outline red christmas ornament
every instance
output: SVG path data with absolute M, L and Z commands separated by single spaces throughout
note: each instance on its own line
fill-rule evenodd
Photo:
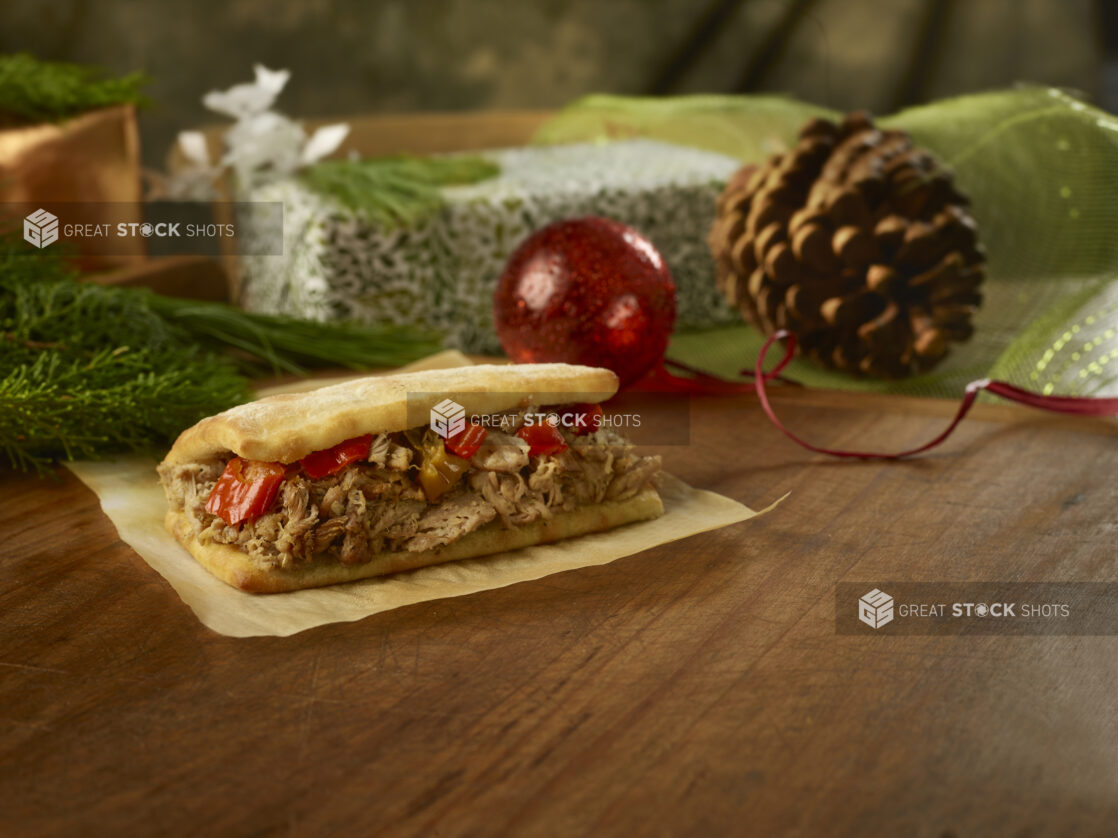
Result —
M 663 359 L 676 316 L 675 283 L 662 257 L 648 239 L 630 227 L 608 219 L 593 216 L 556 222 L 534 233 L 514 251 L 500 279 L 493 303 L 496 332 L 507 355 L 516 362 L 563 362 L 606 367 L 617 373 L 623 387 L 638 380 Z

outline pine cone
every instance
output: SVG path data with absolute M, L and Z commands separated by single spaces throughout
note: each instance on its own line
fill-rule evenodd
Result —
M 796 335 L 801 352 L 826 367 L 893 379 L 931 368 L 946 355 L 949 341 L 969 339 L 973 331 L 971 316 L 981 301 L 984 256 L 966 198 L 954 187 L 950 173 L 927 150 L 915 147 L 906 132 L 875 128 L 867 113 L 849 114 L 840 125 L 814 118 L 801 129 L 797 145 L 790 152 L 773 156 L 764 166 L 746 166 L 733 176 L 718 202 L 718 216 L 709 238 L 721 290 L 754 326 L 767 334 L 784 327 Z

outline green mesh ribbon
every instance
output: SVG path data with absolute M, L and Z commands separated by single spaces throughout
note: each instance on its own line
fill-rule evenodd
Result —
M 1098 395 L 1118 393 L 1118 119 L 1053 88 L 1026 87 L 944 100 L 877 120 L 880 126 L 903 129 L 954 169 L 957 184 L 970 196 L 989 259 L 984 303 L 975 318 L 976 334 L 968 343 L 954 345 L 950 356 L 931 373 L 892 383 L 859 379 L 797 359 L 786 374 L 810 386 L 957 397 L 966 383 L 978 377 L 997 377 L 1046 394 Z M 594 95 L 575 102 L 540 129 L 536 142 L 555 143 L 642 136 L 703 148 L 754 162 L 790 147 L 801 124 L 813 116 L 837 117 L 835 112 L 785 98 L 770 96 L 697 96 L 649 99 Z M 758 333 L 744 325 L 675 336 L 669 356 L 728 376 L 753 365 L 763 339 Z

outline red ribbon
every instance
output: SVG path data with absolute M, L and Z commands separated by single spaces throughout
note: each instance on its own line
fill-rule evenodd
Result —
M 640 392 L 668 392 L 695 395 L 729 395 L 753 392 L 757 389 L 753 381 L 732 381 L 723 379 L 699 369 L 671 359 L 664 359 L 629 390 Z M 790 360 L 790 356 L 782 360 L 774 370 L 764 374 L 765 382 L 774 379 L 793 386 L 802 386 L 798 383 L 779 374 Z M 687 373 L 686 376 L 675 375 L 668 367 Z M 743 370 L 742 375 L 752 376 L 753 372 Z
M 820 447 L 803 440 L 785 427 L 776 414 L 769 400 L 766 388 L 767 382 L 776 379 L 789 384 L 798 384 L 781 376 L 781 372 L 793 358 L 796 342 L 795 336 L 785 330 L 779 330 L 768 338 L 761 350 L 752 373 L 753 380 L 744 382 L 728 381 L 676 361 L 666 360 L 657 366 L 633 388 L 640 391 L 667 392 L 706 395 L 722 395 L 755 392 L 767 417 L 783 434 L 804 448 L 814 452 L 836 457 L 869 460 L 895 460 L 916 455 L 936 447 L 946 440 L 969 412 L 981 391 L 986 391 L 1009 401 L 1048 411 L 1083 416 L 1118 416 L 1118 397 L 1044 396 L 999 380 L 981 379 L 968 384 L 955 416 L 940 434 L 921 446 L 897 453 L 851 451 Z M 770 372 L 764 372 L 764 361 L 772 344 L 781 340 L 786 341 L 784 356 Z M 666 366 L 688 373 L 686 377 L 673 374 Z
M 772 344 L 779 340 L 786 340 L 785 356 L 776 367 L 777 372 L 791 360 L 796 344 L 795 336 L 784 330 L 777 330 L 764 344 L 756 362 L 754 384 L 761 406 L 772 423 L 784 434 L 802 447 L 815 452 L 837 457 L 870 460 L 895 460 L 915 455 L 934 448 L 947 439 L 971 409 L 979 393 L 984 390 L 1005 399 L 1032 407 L 1059 413 L 1090 416 L 1103 416 L 1118 415 L 1118 398 L 1103 398 L 1041 395 L 1002 381 L 983 379 L 969 383 L 954 418 L 942 432 L 930 441 L 918 447 L 897 453 L 864 452 L 833 449 L 816 446 L 800 438 L 787 429 L 778 418 L 769 401 L 765 386 L 767 380 L 763 370 L 765 357 Z

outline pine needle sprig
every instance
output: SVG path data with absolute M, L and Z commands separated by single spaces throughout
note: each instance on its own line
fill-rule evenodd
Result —
M 216 351 L 238 350 L 234 358 L 247 373 L 276 372 L 305 373 L 309 367 L 344 366 L 355 369 L 398 366 L 436 352 L 442 343 L 439 333 L 422 327 L 347 323 L 320 323 L 286 316 L 251 313 L 227 304 L 166 297 L 144 289 L 116 288 L 76 281 L 59 259 L 0 242 L 0 335 L 7 344 L 23 347 L 61 343 L 73 351 L 125 344 L 132 346 L 197 345 Z
M 127 103 L 146 105 L 148 101 L 141 89 L 151 80 L 141 72 L 119 77 L 106 77 L 99 68 L 67 63 L 41 61 L 26 52 L 0 56 L 0 121 L 56 121 L 98 108 Z
M 304 170 L 300 175 L 310 187 L 321 194 L 332 196 L 344 206 L 369 220 L 391 228 L 407 226 L 439 210 L 444 204 L 440 187 L 477 183 L 495 176 L 500 172 L 497 164 L 483 157 L 470 155 L 438 157 L 417 157 L 406 154 L 362 160 L 331 160 L 318 163 Z
M 220 303 L 174 299 L 153 295 L 149 305 L 169 323 L 184 328 L 198 342 L 216 349 L 232 347 L 244 353 L 237 358 L 249 373 L 260 373 L 263 365 L 273 372 L 305 373 L 308 367 L 343 366 L 353 369 L 396 366 L 432 354 L 442 345 L 437 331 L 417 327 L 386 324 L 322 323 L 285 316 L 245 312 Z

